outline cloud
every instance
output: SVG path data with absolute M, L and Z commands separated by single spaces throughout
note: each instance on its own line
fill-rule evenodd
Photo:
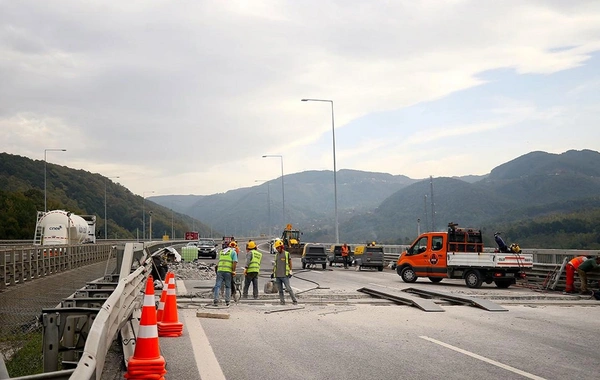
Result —
M 0 142 L 0 150 L 35 157 L 59 140 L 69 150 L 57 160 L 106 176 L 121 176 L 120 182 L 138 194 L 151 187 L 158 193 L 212 193 L 240 186 L 255 186 L 254 180 L 278 177 L 277 163 L 267 164 L 260 156 L 268 153 L 284 155 L 286 170 L 293 172 L 316 169 L 331 169 L 331 122 L 329 104 L 303 103 L 299 99 L 310 97 L 334 100 L 339 159 L 338 167 L 418 175 L 437 166 L 411 161 L 411 171 L 389 162 L 415 155 L 419 143 L 465 139 L 519 128 L 542 120 L 559 128 L 573 119 L 575 107 L 566 98 L 552 104 L 529 76 L 555 83 L 567 81 L 561 73 L 573 75 L 572 84 L 560 89 L 574 95 L 597 74 L 587 69 L 600 47 L 600 4 L 596 1 L 549 1 L 533 0 L 517 2 L 467 1 L 252 1 L 157 1 L 99 2 L 57 1 L 49 3 L 25 1 L 0 3 L 0 125 L 9 137 Z M 490 170 L 507 156 L 504 150 L 487 160 L 478 150 L 474 154 L 481 173 Z M 457 149 L 429 148 L 427 162 L 447 162 Z M 553 142 L 513 149 L 512 154 L 544 147 L 560 148 Z M 586 126 L 593 106 L 579 118 Z M 500 78 L 481 74 L 507 70 Z M 442 164 L 438 173 L 457 174 Z M 504 88 L 497 83 L 511 83 L 514 88 Z M 232 182 L 224 179 L 223 172 L 236 179 Z M 420 118 L 415 114 L 418 107 L 425 112 Z M 452 118 L 445 121 L 431 113 Z M 526 77 L 527 86 L 517 83 Z

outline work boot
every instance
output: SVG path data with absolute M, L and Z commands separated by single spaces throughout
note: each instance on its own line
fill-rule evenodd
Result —
M 214 300 L 213 302 L 213 306 L 218 306 L 218 300 Z
M 285 301 L 280 301 L 280 305 L 285 305 Z
M 297 301 L 293 301 L 293 305 L 297 305 L 299 303 Z
M 230 306 L 230 302 L 226 302 L 226 306 L 229 307 Z
M 248 295 L 246 294 L 241 296 L 243 297 L 241 298 L 245 299 L 248 299 Z

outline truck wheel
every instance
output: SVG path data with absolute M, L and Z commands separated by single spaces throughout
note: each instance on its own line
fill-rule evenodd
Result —
M 483 280 L 478 270 L 470 270 L 465 276 L 465 281 L 466 285 L 470 288 L 480 288 L 483 282 Z
M 511 280 L 501 279 L 503 280 L 495 280 L 494 282 L 498 288 L 504 289 L 509 287 L 511 284 Z
M 400 274 L 401 277 L 404 282 L 409 283 L 415 283 L 418 278 L 418 277 L 412 267 L 407 267 L 403 268 Z
M 379 272 L 383 271 L 384 267 L 383 269 L 383 266 L 379 266 L 378 269 L 378 271 L 381 271 Z
M 442 281 L 443 278 L 439 277 L 429 277 L 429 280 L 434 283 L 438 283 Z
M 322 269 L 326 269 L 326 263 L 323 263 L 322 265 Z

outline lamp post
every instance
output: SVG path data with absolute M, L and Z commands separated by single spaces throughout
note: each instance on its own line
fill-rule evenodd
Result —
M 44 213 L 48 212 L 47 211 L 47 173 L 46 175 L 47 169 L 47 164 L 46 166 L 47 161 L 46 156 L 47 158 L 47 152 L 50 151 L 61 151 L 65 153 L 66 149 L 44 149 Z
M 149 211 L 149 218 L 150 216 L 149 223 L 149 241 L 152 241 L 152 216 L 153 212 L 151 211 Z
M 174 239 L 174 216 L 173 203 L 176 202 L 180 202 L 177 200 L 171 200 L 171 204 L 172 220 L 172 224 L 171 239 L 175 240 Z
M 148 193 L 154 193 L 154 191 L 145 191 L 147 192 L 143 192 L 143 232 L 142 241 L 145 241 L 146 237 L 145 232 L 146 223 L 145 222 L 145 195 Z
M 269 238 L 271 238 L 271 220 L 270 193 L 270 182 L 266 180 L 255 180 L 255 182 L 266 182 L 268 186 L 267 196 L 268 214 Z
M 105 180 L 104 185 L 105 195 L 104 199 L 105 219 L 104 217 L 105 223 L 105 240 L 107 240 L 107 181 L 110 179 L 117 179 L 121 177 L 117 176 L 115 177 L 107 177 Z
M 331 105 L 331 114 L 332 130 L 333 152 L 333 168 L 334 190 L 334 197 L 335 219 L 335 227 L 336 243 L 339 243 L 339 224 L 338 217 L 337 194 L 337 189 L 336 166 L 336 149 L 335 138 L 334 115 L 334 105 L 333 100 L 321 99 L 301 99 L 301 101 L 306 102 L 310 101 L 323 102 L 329 102 Z
M 281 176 L 282 196 L 282 209 L 283 221 L 282 221 L 284 225 L 286 224 L 285 215 L 285 205 L 284 184 L 284 177 L 283 160 L 283 156 L 281 155 L 263 155 L 262 158 L 276 157 L 280 158 L 281 162 Z

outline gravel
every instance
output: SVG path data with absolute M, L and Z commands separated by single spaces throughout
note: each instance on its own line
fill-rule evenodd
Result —
M 174 272 L 176 280 L 214 280 L 216 277 L 215 268 L 216 264 L 212 263 L 207 263 L 197 260 L 191 262 L 169 263 L 169 271 Z

